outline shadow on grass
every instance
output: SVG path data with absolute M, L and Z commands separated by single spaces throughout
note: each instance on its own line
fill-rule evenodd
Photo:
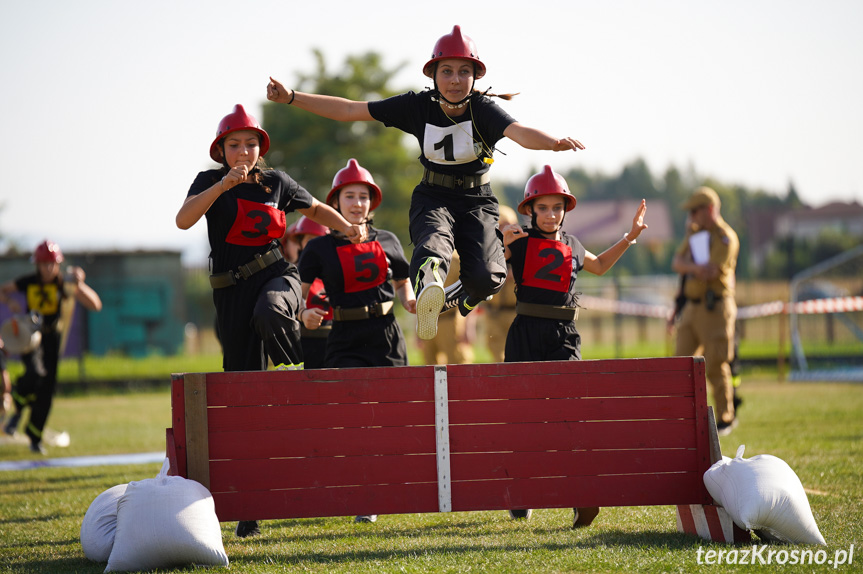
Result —
M 692 548 L 701 539 L 680 533 L 650 531 L 640 532 L 606 531 L 567 542 L 544 542 L 536 540 L 524 541 L 519 543 L 505 542 L 497 544 L 488 540 L 488 531 L 472 533 L 461 532 L 452 534 L 484 537 L 475 544 L 431 544 L 402 549 L 393 548 L 364 550 L 353 548 L 342 551 L 322 552 L 319 548 L 292 554 L 274 554 L 266 543 L 270 541 L 262 540 L 265 545 L 247 549 L 244 554 L 233 553 L 231 560 L 233 567 L 242 569 L 244 564 L 255 565 L 269 562 L 289 566 L 298 566 L 304 563 L 343 565 L 354 562 L 377 561 L 388 561 L 414 558 L 419 554 L 471 555 L 492 552 L 519 552 L 541 550 L 550 552 L 588 550 L 607 547 L 656 548 L 667 550 L 684 550 Z M 434 536 L 434 528 L 423 528 L 418 531 L 357 532 L 351 535 L 345 534 L 344 539 L 373 537 L 380 538 L 397 537 L 402 534 L 415 538 L 419 536 Z M 533 532 L 539 535 L 549 532 L 559 532 L 560 529 L 540 529 Z M 331 533 L 318 538 L 338 539 L 342 537 Z M 290 543 L 290 539 L 279 539 L 270 542 L 281 544 Z M 308 542 L 311 538 L 305 536 L 296 538 Z

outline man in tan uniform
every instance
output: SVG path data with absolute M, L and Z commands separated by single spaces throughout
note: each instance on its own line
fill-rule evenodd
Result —
M 686 300 L 678 327 L 675 356 L 703 355 L 705 359 L 706 375 L 711 386 L 716 410 L 717 428 L 720 435 L 727 435 L 736 426 L 731 369 L 729 364 L 733 357 L 737 308 L 735 300 L 735 273 L 739 249 L 738 236 L 720 215 L 720 200 L 714 189 L 700 186 L 682 206 L 689 214 L 686 236 L 675 253 L 671 266 L 675 272 L 686 275 L 684 294 Z
M 515 309 L 517 300 L 515 293 L 515 283 L 512 276 L 512 272 L 509 268 L 505 284 L 502 288 L 491 300 L 486 302 L 482 318 L 486 341 L 492 357 L 492 362 L 504 363 L 506 337 L 509 329 L 516 315 Z M 499 228 L 502 229 L 506 226 L 518 223 L 518 216 L 513 208 L 500 204 L 499 209 Z

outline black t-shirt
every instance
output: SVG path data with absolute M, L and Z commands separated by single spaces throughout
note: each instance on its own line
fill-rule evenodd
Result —
M 418 94 L 411 91 L 383 100 L 369 102 L 368 107 L 372 117 L 390 127 L 395 127 L 416 137 L 422 152 L 419 158 L 423 166 L 433 171 L 456 175 L 474 175 L 486 172 L 491 165 L 481 161 L 503 136 L 504 129 L 516 121 L 489 98 L 475 93 L 471 97 L 469 105 L 465 107 L 465 113 L 456 118 L 451 118 L 444 113 L 438 102 L 432 100 L 433 91 L 424 91 Z
M 213 274 L 235 269 L 252 260 L 256 254 L 262 254 L 279 246 L 278 241 L 284 234 L 286 227 L 285 214 L 296 210 L 311 207 L 313 200 L 311 194 L 285 173 L 277 170 L 265 170 L 263 174 L 263 183 L 271 192 L 266 191 L 262 185 L 247 183 L 240 184 L 222 194 L 206 213 Z M 186 196 L 194 196 L 204 191 L 220 180 L 223 174 L 221 170 L 208 170 L 198 174 Z
M 352 308 L 365 306 L 392 300 L 396 294 L 390 279 L 400 280 L 409 278 L 409 263 L 406 259 L 400 242 L 392 232 L 369 227 L 369 240 L 360 244 L 352 244 L 349 240 L 331 234 L 312 239 L 303 250 L 298 266 L 302 282 L 312 284 L 316 278 L 321 278 L 332 307 Z
M 61 305 L 66 296 L 62 276 L 58 276 L 55 280 L 44 284 L 37 273 L 16 278 L 15 283 L 16 289 L 25 295 L 27 310 L 39 312 L 43 319 L 42 330 L 46 332 L 54 331 L 60 319 Z
M 507 261 L 512 267 L 516 288 L 517 300 L 527 303 L 572 307 L 576 306 L 575 284 L 578 271 L 584 267 L 585 249 L 576 238 L 561 230 L 561 241 L 547 239 L 534 229 L 525 228 L 529 236 L 514 241 L 509 245 L 510 257 Z

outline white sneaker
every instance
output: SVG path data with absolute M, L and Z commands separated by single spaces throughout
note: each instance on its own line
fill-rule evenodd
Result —
M 377 519 L 377 515 L 359 515 L 355 517 L 355 523 L 374 523 Z
M 417 334 L 420 340 L 433 340 L 437 333 L 437 325 L 438 317 L 445 302 L 446 297 L 444 287 L 440 282 L 435 281 L 424 286 L 417 299 L 416 306 L 416 312 Z

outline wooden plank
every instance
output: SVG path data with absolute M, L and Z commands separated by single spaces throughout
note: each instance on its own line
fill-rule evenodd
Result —
M 667 357 L 661 358 L 626 359 L 571 361 L 558 361 L 480 364 L 447 365 L 450 377 L 489 378 L 504 376 L 513 376 L 531 378 L 557 373 L 576 374 L 599 374 L 625 372 L 632 373 L 641 373 L 674 371 L 691 372 L 692 357 Z
M 184 395 L 187 454 L 187 478 L 198 482 L 209 489 L 209 456 L 206 393 L 206 374 L 189 374 L 184 377 Z
M 209 439 L 210 459 L 245 460 L 264 458 L 282 458 L 312 456 L 352 456 L 408 454 L 435 454 L 435 433 L 434 426 L 419 427 L 397 427 L 334 429 L 311 429 L 268 431 L 252 431 L 238 430 L 233 432 L 211 433 Z
M 173 433 L 173 429 L 167 427 L 166 432 L 166 455 L 169 464 L 168 475 L 171 476 L 178 476 L 178 469 L 176 445 L 175 445 Z
M 652 421 L 588 422 L 454 425 L 450 429 L 451 452 L 496 452 L 519 451 L 627 449 L 654 448 L 696 448 L 693 421 L 671 420 Z
M 716 433 L 716 421 L 712 419 L 713 408 L 707 406 L 707 378 L 705 374 L 704 357 L 694 357 L 692 367 L 692 376 L 695 393 L 695 430 L 702 473 L 706 472 L 715 461 L 722 459 L 722 452 L 719 448 L 719 437 Z
M 314 404 L 364 402 L 397 402 L 415 400 L 433 400 L 433 367 L 429 366 L 414 367 L 381 367 L 342 369 L 320 369 L 292 371 L 260 371 L 208 373 L 209 406 L 277 404 Z
M 449 407 L 451 424 L 486 423 L 504 423 L 617 420 L 693 419 L 695 415 L 695 405 L 693 397 L 663 397 L 583 398 L 579 397 L 563 399 L 524 399 L 485 401 L 450 401 Z
M 209 408 L 209 424 L 210 432 L 229 432 L 236 429 L 247 431 L 272 430 L 347 428 L 378 426 L 412 426 L 420 424 L 434 425 L 434 404 L 430 402 L 412 402 L 408 403 L 374 403 L 311 405 L 282 405 Z
M 454 454 L 452 458 L 452 479 L 457 481 L 545 477 L 580 476 L 673 472 L 694 472 L 698 470 L 697 452 L 692 449 L 645 449 L 638 450 L 525 452 L 493 453 L 466 453 Z
M 435 483 L 369 486 L 227 493 L 217 493 L 213 495 L 217 515 L 220 521 L 277 519 L 334 516 L 353 516 L 367 514 L 391 514 L 436 512 L 438 508 L 437 487 Z
M 698 503 L 703 497 L 702 492 L 704 488 L 701 475 L 694 473 L 675 473 L 671 474 L 658 474 L 573 477 L 453 482 L 453 511 L 531 508 L 564 508 L 568 507 L 673 505 L 687 501 Z
M 435 454 L 407 456 L 373 456 L 317 457 L 282 459 L 232 460 L 211 460 L 211 492 L 229 492 L 364 485 L 375 484 L 419 483 L 434 483 L 437 477 Z
M 449 376 L 450 383 L 449 394 L 451 400 L 538 398 L 604 397 L 624 396 L 639 397 L 662 396 L 693 396 L 691 373 L 669 372 L 643 374 L 624 372 L 596 374 L 551 373 L 529 377 L 512 375 L 493 378 L 474 379 L 464 376 Z
M 184 382 L 183 375 L 172 374 L 171 391 L 172 419 L 172 433 L 177 459 L 176 473 L 178 476 L 187 477 L 187 467 L 186 428 L 185 423 Z

